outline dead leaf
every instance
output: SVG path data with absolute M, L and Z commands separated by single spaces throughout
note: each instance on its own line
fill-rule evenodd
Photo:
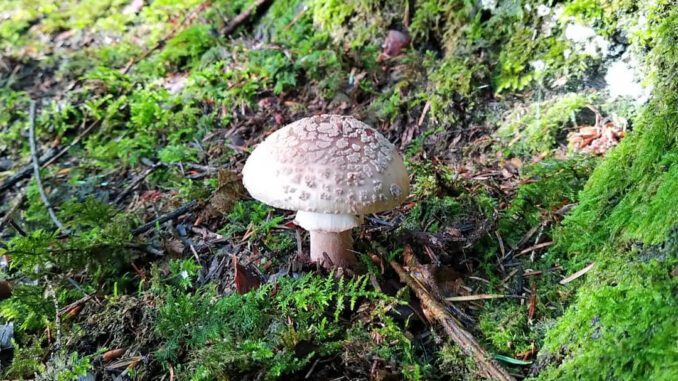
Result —
M 440 299 L 453 295 L 458 295 L 466 292 L 463 288 L 463 281 L 458 272 L 451 267 L 447 266 L 438 266 L 430 264 L 421 264 L 416 257 L 411 246 L 406 245 L 403 254 L 403 262 L 408 268 L 410 275 L 423 285 L 424 285 L 429 292 Z
M 124 354 L 125 350 L 126 349 L 118 348 L 117 349 L 113 349 L 106 352 L 102 354 L 102 358 L 103 362 L 109 362 L 113 360 L 118 358 Z
M 144 358 L 140 356 L 136 356 L 134 357 L 113 362 L 105 367 L 106 370 L 112 370 L 119 369 L 123 368 L 132 369 L 138 365 L 143 359 Z
M 522 168 L 523 164 L 521 159 L 517 157 L 513 157 L 515 158 L 512 158 L 508 161 L 515 169 L 519 171 Z
M 226 214 L 229 213 L 234 204 L 244 195 L 244 188 L 238 175 L 234 172 L 223 169 L 218 170 L 218 188 L 213 194 L 210 199 L 210 205 L 219 212 Z
M 617 145 L 624 136 L 623 128 L 611 122 L 608 122 L 603 124 L 594 126 L 585 126 L 581 127 L 576 131 L 569 134 L 568 139 L 569 146 L 576 152 L 585 152 L 597 155 L 604 155 L 608 150 Z
M 244 294 L 252 290 L 257 288 L 261 285 L 261 281 L 259 277 L 255 272 L 240 264 L 236 256 L 233 256 L 233 265 L 235 276 L 235 283 L 236 291 L 240 294 Z
M 72 319 L 76 317 L 82 310 L 83 308 L 83 304 L 76 304 L 71 306 L 63 312 L 62 316 L 63 315 L 65 319 Z
M 177 239 L 169 239 L 164 241 L 163 246 L 164 250 L 171 256 L 177 257 L 181 255 L 182 255 L 183 252 L 185 248 L 184 244 L 179 240 Z
M 0 281 L 0 300 L 3 300 L 8 298 L 12 296 L 12 285 L 9 281 L 5 280 L 1 280 L 3 281 Z
M 403 49 L 407 47 L 410 44 L 411 40 L 408 34 L 404 32 L 396 30 L 389 30 L 384 42 L 382 46 L 382 55 L 387 58 L 390 57 L 394 57 L 400 55 Z
M 530 349 L 524 352 L 520 352 L 515 355 L 515 357 L 524 361 L 526 361 L 534 357 L 537 353 L 537 348 L 534 342 L 532 342 L 531 345 Z
M 418 266 L 419 264 L 417 259 L 415 258 L 413 250 L 411 246 L 407 244 L 404 248 L 403 253 L 403 264 L 409 268 L 410 267 Z
M 528 323 L 532 322 L 536 311 L 537 297 L 536 283 L 533 283 L 531 289 L 531 294 L 529 299 L 528 316 Z
M 582 269 L 567 277 L 558 282 L 562 285 L 569 283 L 578 278 L 584 275 L 588 272 L 594 267 L 595 263 L 596 262 L 592 262 L 592 263 L 588 265 Z
M 161 199 L 162 195 L 161 191 L 155 190 L 150 190 L 143 192 L 140 197 L 140 200 L 145 203 L 156 203 Z

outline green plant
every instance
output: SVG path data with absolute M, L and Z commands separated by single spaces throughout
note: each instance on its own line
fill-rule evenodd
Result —
M 35 380 L 42 381 L 48 381 L 52 380 L 61 381 L 76 381 L 82 377 L 86 376 L 91 368 L 92 361 L 95 355 L 82 356 L 75 352 L 73 352 L 68 355 L 64 352 L 59 352 L 50 359 L 45 368 Z
M 549 159 L 533 164 L 526 165 L 521 171 L 522 184 L 518 187 L 507 208 L 501 211 L 499 226 L 499 231 L 505 243 L 511 247 L 517 244 L 529 230 L 541 224 L 545 221 L 553 221 L 557 210 L 569 204 L 575 204 L 581 191 L 598 161 L 594 158 L 586 157 L 573 157 L 565 160 Z M 546 226 L 542 233 L 549 235 L 552 228 Z
M 256 369 L 263 369 L 267 378 L 274 378 L 301 369 L 315 353 L 328 355 L 339 349 L 343 335 L 341 316 L 346 309 L 353 310 L 360 298 L 386 298 L 366 289 L 367 278 L 346 281 L 342 278 L 337 281 L 332 277 L 323 278 L 307 275 L 297 279 L 282 278 L 275 284 L 268 284 L 243 295 L 234 294 L 218 297 L 213 286 L 204 287 L 192 293 L 186 293 L 167 286 L 155 274 L 153 287 L 162 301 L 159 307 L 156 328 L 162 343 L 158 352 L 158 358 L 164 363 L 168 361 L 177 364 L 195 379 L 212 379 L 221 375 L 244 374 Z M 315 348 L 309 355 L 295 356 L 295 349 L 306 341 Z
M 234 206 L 232 210 L 227 217 L 228 222 L 222 230 L 222 234 L 226 236 L 231 236 L 244 233 L 249 229 L 251 229 L 250 239 L 265 237 L 272 228 L 280 224 L 283 220 L 283 216 L 270 217 L 273 209 L 264 204 L 257 201 L 239 201 Z
M 562 135 L 568 125 L 576 125 L 575 113 L 587 105 L 591 100 L 584 95 L 574 93 L 541 102 L 534 103 L 527 111 L 520 109 L 516 110 L 509 114 L 501 127 L 496 131 L 496 135 L 504 142 L 510 152 L 523 156 L 543 154 L 550 151 L 555 147 L 558 137 Z
M 579 198 L 579 204 L 565 220 L 556 235 L 556 246 L 549 254 L 553 261 L 560 261 L 570 273 L 591 262 L 596 266 L 581 280 L 575 301 L 547 336 L 544 345 L 551 357 L 562 351 L 566 356 L 559 365 L 550 366 L 539 378 L 546 380 L 565 379 L 608 379 L 632 380 L 641 377 L 662 380 L 674 379 L 678 373 L 678 357 L 675 352 L 676 334 L 676 296 L 677 278 L 671 274 L 678 263 L 676 229 L 678 217 L 672 204 L 678 189 L 678 140 L 674 126 L 678 123 L 674 112 L 678 99 L 674 84 L 662 79 L 675 77 L 676 67 L 672 63 L 678 56 L 676 28 L 678 24 L 678 11 L 666 1 L 648 7 L 648 29 L 654 37 L 644 40 L 652 46 L 647 62 L 663 75 L 655 77 L 654 97 L 637 118 L 634 131 L 621 142 L 593 172 Z M 609 364 L 601 373 L 599 364 L 603 362 Z

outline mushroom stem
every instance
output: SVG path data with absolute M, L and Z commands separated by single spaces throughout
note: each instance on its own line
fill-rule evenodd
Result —
M 341 232 L 310 231 L 310 244 L 311 260 L 322 265 L 324 268 L 339 267 L 356 269 L 357 265 L 357 259 L 352 251 L 352 239 L 351 230 L 346 230 Z M 323 253 L 326 253 L 332 263 L 328 263 Z

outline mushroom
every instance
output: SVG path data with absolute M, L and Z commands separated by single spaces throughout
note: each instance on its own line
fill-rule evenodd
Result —
M 297 211 L 295 223 L 310 232 L 310 242 L 311 260 L 327 267 L 333 266 L 355 269 L 358 262 L 352 250 L 351 229 L 360 225 L 364 215 L 394 208 L 403 202 L 409 193 L 409 180 L 402 158 L 393 144 L 377 131 L 353 117 L 336 115 L 320 115 L 299 120 L 286 126 L 275 132 L 258 145 L 246 162 L 242 172 L 244 185 L 254 198 L 277 208 Z

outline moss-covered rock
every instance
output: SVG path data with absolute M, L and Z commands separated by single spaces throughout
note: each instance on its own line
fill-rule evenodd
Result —
M 675 63 L 678 56 L 678 10 L 667 2 L 660 2 L 646 8 L 649 22 L 647 28 L 652 31 L 648 64 L 656 68 L 656 83 L 653 98 L 635 122 L 635 130 L 603 162 L 593 173 L 581 195 L 579 205 L 565 221 L 557 237 L 558 246 L 550 253 L 572 273 L 590 263 L 595 263 L 594 269 L 582 280 L 576 280 L 575 286 L 579 286 L 576 299 L 546 338 L 545 351 L 558 359 L 558 363 L 543 373 L 539 379 L 612 379 L 629 380 L 642 379 L 670 380 L 678 378 L 678 317 L 676 310 L 678 303 L 676 268 L 678 257 L 676 230 L 678 226 L 678 209 L 675 204 L 678 187 L 678 120 L 675 111 L 678 106 L 678 90 L 674 80 L 678 74 Z

